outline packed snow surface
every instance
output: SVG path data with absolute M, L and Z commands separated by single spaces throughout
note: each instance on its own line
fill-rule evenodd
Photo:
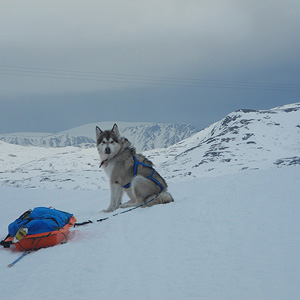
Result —
M 175 203 L 139 209 L 118 216 L 112 217 L 105 221 L 71 229 L 67 243 L 35 252 L 28 255 L 12 268 L 7 268 L 8 264 L 20 256 L 20 252 L 8 249 L 0 249 L 0 286 L 3 295 L 9 295 L 8 299 L 126 299 L 159 299 L 163 300 L 184 299 L 250 299 L 284 299 L 295 300 L 300 298 L 300 259 L 299 214 L 300 176 L 299 167 L 285 167 L 276 169 L 249 171 L 239 174 L 209 178 L 198 179 L 169 185 L 175 199 Z M 81 191 L 22 189 L 1 187 L 1 222 L 0 231 L 6 236 L 7 225 L 29 208 L 40 206 L 51 206 L 73 213 L 79 221 L 92 220 L 107 216 L 102 210 L 108 206 L 109 191 Z
M 0 142 L 0 192 L 1 196 L 0 231 L 3 239 L 7 233 L 7 226 L 25 211 L 38 206 L 53 207 L 73 213 L 79 222 L 110 216 L 108 220 L 71 229 L 66 244 L 38 250 L 26 256 L 11 269 L 6 266 L 21 255 L 13 246 L 9 249 L 0 248 L 0 289 L 3 299 L 51 299 L 160 300 L 183 300 L 187 299 L 226 300 L 300 299 L 300 234 L 300 207 L 299 203 L 300 187 L 300 103 L 263 111 L 241 111 L 235 112 L 193 136 L 167 149 L 153 150 L 145 153 L 156 163 L 157 169 L 168 180 L 170 192 L 175 199 L 174 203 L 138 209 L 116 216 L 102 212 L 108 206 L 110 194 L 108 181 L 99 166 L 99 160 L 96 149 L 23 147 Z

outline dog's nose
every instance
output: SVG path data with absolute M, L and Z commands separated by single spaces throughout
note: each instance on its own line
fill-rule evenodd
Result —
M 111 153 L 111 149 L 108 147 L 106 147 L 105 150 L 105 154 L 110 154 Z

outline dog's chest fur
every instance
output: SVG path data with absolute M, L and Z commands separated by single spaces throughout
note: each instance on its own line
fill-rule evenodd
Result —
M 109 178 L 111 178 L 111 176 L 115 167 L 115 162 L 110 162 L 106 163 L 103 167 L 104 171 L 105 171 Z

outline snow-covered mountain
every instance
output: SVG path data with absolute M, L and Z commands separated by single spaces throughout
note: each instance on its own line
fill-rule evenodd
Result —
M 166 148 L 180 141 L 189 137 L 198 131 L 195 127 L 186 124 L 164 123 L 134 123 L 118 122 L 120 133 L 128 138 L 135 146 L 138 151 L 143 151 L 158 148 Z M 84 148 L 95 148 L 95 127 L 98 126 L 103 130 L 110 129 L 113 127 L 114 122 L 97 122 L 70 129 L 56 134 L 36 133 L 20 133 L 0 135 L 0 140 L 8 143 L 25 146 L 52 147 L 61 147 L 72 146 Z
M 176 182 L 184 180 L 230 174 L 250 170 L 275 168 L 283 166 L 294 166 L 300 164 L 300 103 L 297 103 L 262 111 L 242 110 L 230 113 L 225 118 L 188 138 L 165 149 L 155 149 L 144 153 L 155 163 L 158 171 L 170 182 Z M 87 149 L 75 147 L 55 148 L 24 147 L 0 142 L 0 183 L 7 185 L 29 188 L 72 189 L 94 189 L 109 188 L 107 178 L 102 169 L 99 170 L 99 158 L 95 147 Z
M 18 145 L 26 146 L 47 147 L 63 147 L 72 146 L 85 148 L 94 147 L 96 142 L 91 138 L 84 136 L 73 136 L 69 134 L 65 134 L 57 133 L 59 134 L 29 133 L 15 133 L 13 134 L 8 134 L 0 135 L 0 140 L 7 143 Z
M 300 103 L 296 103 L 267 110 L 239 110 L 231 113 L 224 118 L 191 137 L 168 148 L 147 153 L 156 163 L 160 163 L 160 167 L 167 174 L 167 178 L 198 178 L 204 176 L 213 176 L 239 172 L 251 169 L 265 169 L 285 165 L 300 165 Z

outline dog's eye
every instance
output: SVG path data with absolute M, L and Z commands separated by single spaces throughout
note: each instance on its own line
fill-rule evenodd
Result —
M 115 142 L 114 141 L 110 141 L 110 144 L 114 144 Z

